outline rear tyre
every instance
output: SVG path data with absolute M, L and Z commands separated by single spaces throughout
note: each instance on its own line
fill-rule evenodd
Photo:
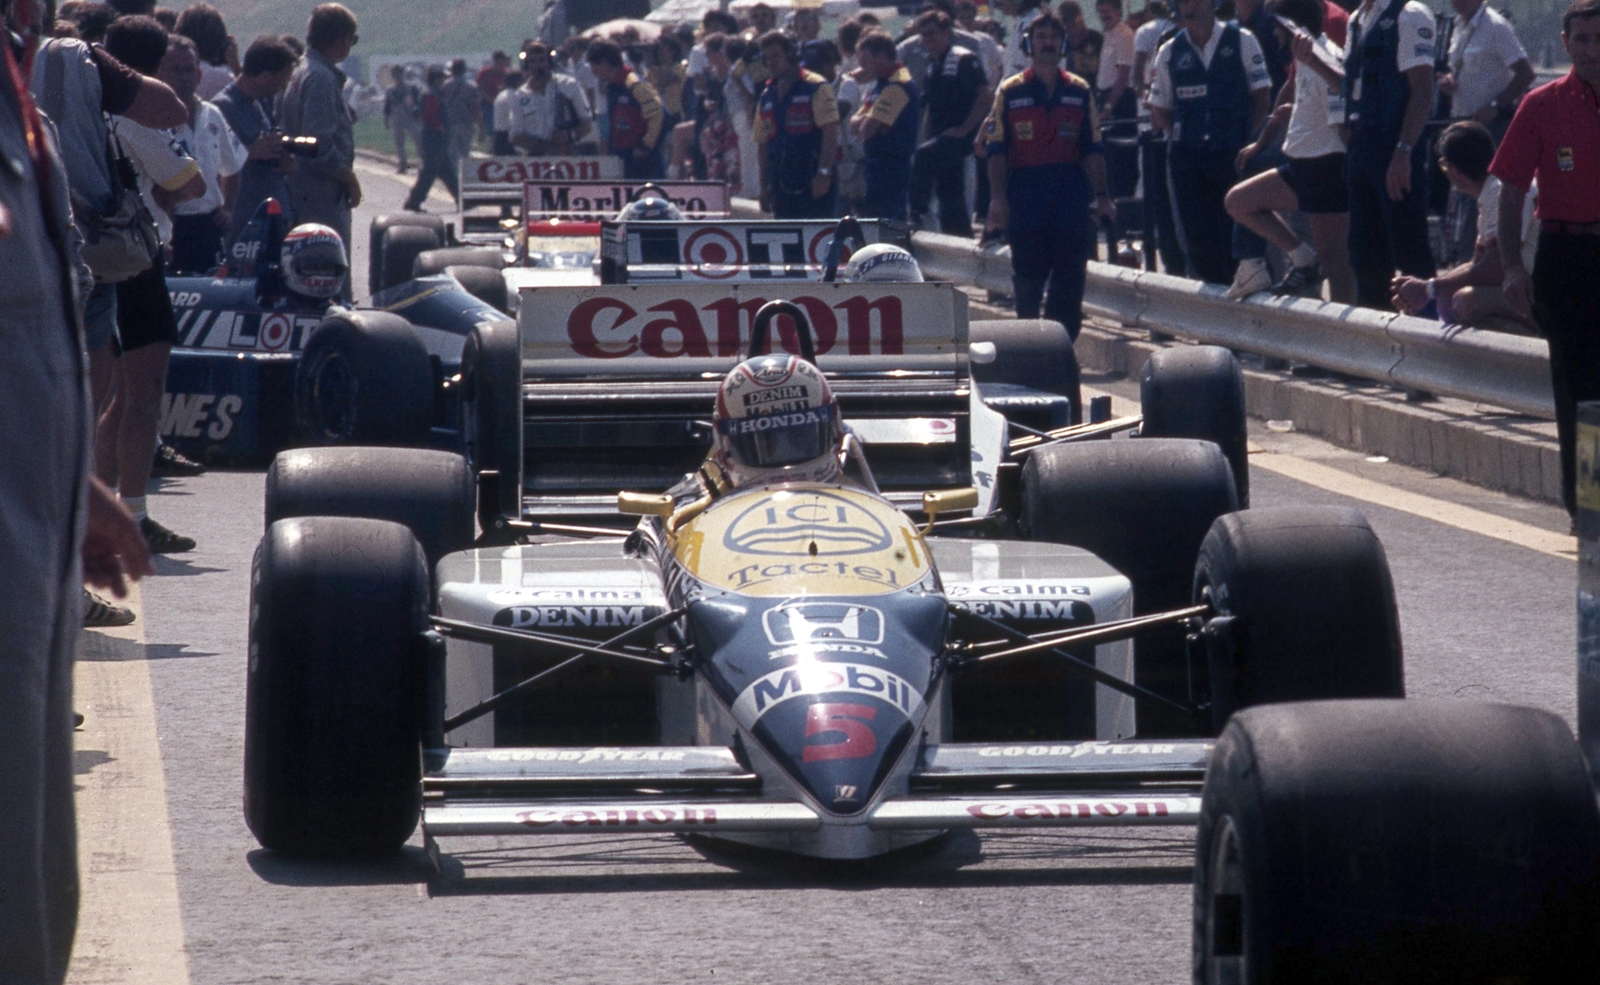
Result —
M 1014 320 L 980 320 L 969 323 L 969 341 L 994 343 L 996 351 L 996 361 L 986 365 L 972 364 L 973 378 L 980 384 L 1008 384 L 1068 397 L 1071 402 L 1073 423 L 1083 420 L 1079 369 L 1071 338 L 1064 326 L 1053 320 Z
M 338 312 L 324 320 L 312 335 L 296 371 L 295 414 L 303 439 L 309 444 L 363 444 L 420 445 L 428 443 L 434 408 L 434 377 L 431 360 L 411 324 L 396 314 L 377 311 Z
M 474 535 L 475 490 L 471 469 L 462 455 L 441 450 L 361 447 L 295 449 L 279 453 L 266 473 L 265 514 L 266 525 L 294 517 L 352 517 L 397 522 L 409 528 L 423 548 L 431 569 L 443 555 L 471 547 Z
M 383 238 L 388 229 L 400 226 L 420 227 L 434 230 L 438 243 L 446 242 L 446 231 L 444 222 L 440 217 L 417 213 L 381 214 L 369 226 L 369 280 L 368 289 L 371 294 L 382 289 L 382 270 Z
M 317 517 L 282 520 L 268 528 L 253 561 L 245 737 L 245 817 L 263 848 L 298 856 L 378 855 L 398 850 L 415 828 L 421 804 L 421 713 L 424 663 L 419 640 L 428 627 L 429 583 L 422 548 L 404 525 L 366 519 Z
M 505 266 L 503 252 L 500 247 L 474 246 L 456 246 L 429 249 L 415 257 L 409 276 L 420 277 L 441 273 L 451 266 L 467 266 L 486 267 L 499 270 Z
M 1047 446 L 1029 454 L 1022 471 L 1022 507 L 1019 523 L 1028 538 L 1087 548 L 1131 579 L 1136 615 L 1189 606 L 1195 561 L 1203 541 L 1216 518 L 1237 508 L 1231 470 L 1215 443 L 1190 439 L 1152 439 L 1141 441 L 1094 441 Z M 1180 626 L 1143 634 L 1135 640 L 1135 683 L 1181 704 L 1190 701 L 1185 635 Z M 1138 729 L 1141 736 L 1192 735 L 1198 726 L 1190 716 L 1146 703 L 1138 707 Z
M 1147 361 L 1140 375 L 1142 420 L 1141 437 L 1198 438 L 1218 443 L 1231 466 L 1241 509 L 1249 506 L 1249 482 L 1243 377 L 1236 358 L 1227 349 L 1216 346 L 1184 346 L 1157 350 Z
M 452 265 L 445 268 L 443 272 L 455 278 L 467 292 L 504 314 L 509 314 L 508 294 L 503 272 L 497 268 L 493 269 L 482 266 Z
M 524 460 L 523 423 L 521 395 L 522 367 L 518 327 L 514 321 L 487 322 L 476 325 L 465 344 L 462 359 L 462 416 L 467 452 L 474 472 L 480 474 L 479 521 L 486 539 L 504 540 L 506 518 L 520 518 Z
M 1192 599 L 1197 602 L 1209 599 L 1223 620 L 1210 623 L 1204 635 L 1213 729 L 1220 729 L 1231 714 L 1250 705 L 1336 698 L 1404 697 L 1403 656 L 1394 590 L 1383 547 L 1360 512 L 1342 507 L 1296 506 L 1232 513 L 1218 518 L 1201 545 L 1195 570 Z
M 438 247 L 443 240 L 433 229 L 425 227 L 397 226 L 385 231 L 382 242 L 379 290 L 385 290 L 411 280 L 414 276 L 412 272 L 417 256 Z
M 1194 981 L 1201 984 L 1321 982 L 1421 983 L 1589 981 L 1600 964 L 1596 883 L 1600 868 L 1600 818 L 1585 764 L 1566 725 L 1550 712 L 1456 701 L 1338 701 L 1252 708 L 1235 716 L 1219 738 L 1207 769 L 1195 855 Z

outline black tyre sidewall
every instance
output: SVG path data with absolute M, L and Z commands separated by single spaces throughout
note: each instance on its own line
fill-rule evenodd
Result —
M 493 470 L 510 481 L 499 481 L 499 497 L 495 505 L 500 516 L 520 517 L 524 463 L 523 412 L 521 393 L 522 365 L 517 323 L 506 321 L 476 325 L 464 346 L 462 361 L 464 403 L 462 417 L 464 426 L 472 428 L 467 436 L 468 454 L 474 471 Z
M 396 851 L 414 831 L 420 809 L 421 651 L 415 640 L 427 627 L 429 584 L 423 551 L 405 527 L 381 521 L 322 517 L 288 519 L 272 525 L 259 545 L 253 562 L 245 740 L 245 813 L 250 828 L 264 848 L 295 855 L 381 854 Z
M 991 383 L 1011 384 L 1067 397 L 1072 403 L 1072 421 L 1077 422 L 1083 419 L 1079 366 L 1071 338 L 1065 327 L 1055 320 L 980 320 L 969 323 L 969 342 L 992 342 L 996 350 L 996 359 L 988 365 L 973 363 L 970 370 L 978 384 Z
M 416 258 L 424 252 L 438 248 L 440 240 L 432 228 L 403 225 L 389 228 L 382 234 L 382 245 L 379 290 L 385 290 L 413 279 L 413 270 Z
M 498 270 L 504 267 L 503 251 L 498 247 L 482 246 L 434 247 L 416 255 L 409 276 L 420 277 L 441 273 L 451 266 L 466 266 L 487 267 Z
M 504 314 L 509 314 L 508 293 L 504 277 L 501 270 L 482 266 L 464 265 L 452 265 L 444 268 L 443 272 L 455 278 L 465 291 Z
M 441 217 L 417 213 L 381 214 L 369 224 L 369 278 L 368 293 L 376 293 L 383 288 L 382 282 L 383 244 L 384 234 L 388 229 L 400 226 L 420 227 L 434 229 L 439 243 L 445 242 L 446 230 Z
M 347 312 L 328 317 L 314 333 L 303 354 L 296 374 L 295 397 L 296 417 L 303 439 L 312 444 L 358 444 L 427 445 L 434 414 L 434 384 L 432 363 L 416 332 L 402 317 L 386 312 Z M 330 433 L 316 391 L 326 380 L 322 377 L 330 358 L 346 359 L 355 390 L 351 397 L 355 419 L 348 429 Z
M 1141 436 L 1197 438 L 1216 442 L 1231 463 L 1241 509 L 1249 506 L 1248 448 L 1243 377 L 1237 361 L 1227 349 L 1215 346 L 1182 346 L 1157 350 L 1146 362 L 1140 375 L 1142 423 Z

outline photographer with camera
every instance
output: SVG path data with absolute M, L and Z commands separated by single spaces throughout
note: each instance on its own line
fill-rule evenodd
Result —
M 222 113 L 240 144 L 248 150 L 247 159 L 241 171 L 230 226 L 224 244 L 231 244 L 262 202 L 271 197 L 281 202 L 290 228 L 294 221 L 285 176 L 294 170 L 295 158 L 286 150 L 284 136 L 277 128 L 273 106 L 275 98 L 285 90 L 298 62 L 293 50 L 276 35 L 265 35 L 254 41 L 245 52 L 241 74 L 214 99 L 213 103 Z

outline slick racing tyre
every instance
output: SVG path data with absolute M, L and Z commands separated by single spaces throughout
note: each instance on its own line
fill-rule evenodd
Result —
M 356 517 L 397 522 L 409 528 L 423 548 L 431 569 L 443 555 L 471 547 L 474 535 L 475 488 L 471 471 L 463 455 L 439 450 L 355 446 L 293 449 L 279 453 L 266 473 L 265 521 L 268 526 L 284 518 L 316 516 Z
M 1202 541 L 1218 517 L 1237 509 L 1231 470 L 1220 449 L 1212 442 L 1189 439 L 1153 439 L 1081 442 L 1045 446 L 1029 454 L 1022 470 L 1020 525 L 1027 538 L 1087 548 L 1131 580 L 1136 615 L 1189 606 L 1195 560 Z M 1135 640 L 1135 683 L 1179 703 L 1189 703 L 1189 678 L 1184 631 L 1176 626 L 1143 634 Z M 1137 710 L 1140 736 L 1192 735 L 1197 723 L 1177 711 L 1142 703 Z
M 1588 981 L 1600 965 L 1597 877 L 1600 873 L 1600 818 L 1585 763 L 1564 721 L 1546 711 L 1442 699 L 1438 701 L 1335 701 L 1256 707 L 1233 716 L 1209 757 L 1198 827 L 1194 874 L 1194 982 L 1199 983 L 1383 983 L 1387 985 Z
M 467 292 L 504 314 L 509 314 L 508 294 L 504 275 L 500 269 L 481 266 L 453 265 L 444 268 L 443 272 L 455 278 Z
M 385 286 L 382 279 L 384 236 L 389 229 L 400 226 L 419 227 L 434 230 L 435 246 L 446 242 L 446 228 L 441 217 L 423 214 L 404 213 L 379 215 L 369 226 L 369 247 L 368 252 L 369 274 L 368 293 L 376 293 Z
M 441 273 L 451 266 L 469 266 L 486 267 L 499 270 L 505 266 L 503 252 L 499 246 L 455 246 L 430 249 L 416 256 L 413 262 L 411 277 L 421 277 Z
M 434 413 L 434 374 L 430 357 L 412 326 L 399 315 L 377 311 L 348 311 L 328 316 L 312 335 L 297 368 L 295 386 L 295 413 L 303 440 L 310 444 L 360 444 L 427 445 Z
M 1210 621 L 1202 635 L 1205 661 L 1201 662 L 1209 688 L 1212 729 L 1220 729 L 1231 713 L 1252 705 L 1317 699 L 1404 697 L 1403 656 L 1393 585 L 1382 545 L 1359 512 L 1343 507 L 1299 506 L 1254 510 L 1221 516 L 1203 539 L 1195 569 L 1192 597 L 1196 603 L 1209 600 L 1221 618 Z
M 251 831 L 264 848 L 294 856 L 376 855 L 397 851 L 415 829 L 421 804 L 421 712 L 425 662 L 421 639 L 428 626 L 430 587 L 423 550 L 405 526 L 382 521 L 335 516 L 282 519 L 269 527 L 256 552 L 252 572 L 245 737 L 245 815 Z
M 440 246 L 443 239 L 432 228 L 412 226 L 397 226 L 385 230 L 381 242 L 381 251 L 378 257 L 380 276 L 379 290 L 385 290 L 413 279 L 413 270 L 417 256 Z
M 517 323 L 510 321 L 479 323 L 468 336 L 462 354 L 462 418 L 468 456 L 480 484 L 479 521 L 486 539 L 494 542 L 505 540 L 507 529 L 503 520 L 520 518 L 524 460 L 521 351 Z
M 1143 437 L 1198 438 L 1218 443 L 1233 470 L 1240 508 L 1249 506 L 1249 482 L 1243 377 L 1237 361 L 1229 350 L 1216 346 L 1181 346 L 1161 349 L 1152 354 L 1140 374 L 1142 425 L 1139 433 Z
M 974 343 L 987 342 L 995 345 L 996 359 L 988 365 L 972 363 L 973 378 L 980 384 L 1017 386 L 1067 397 L 1071 402 L 1071 418 L 1074 423 L 1083 420 L 1080 383 L 1080 370 L 1071 339 L 1064 326 L 1053 320 L 980 320 L 969 323 L 969 340 Z

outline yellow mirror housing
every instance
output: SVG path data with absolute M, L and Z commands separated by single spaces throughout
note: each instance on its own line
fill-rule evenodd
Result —
M 666 517 L 671 516 L 674 511 L 675 505 L 673 498 L 666 494 L 654 494 L 622 491 L 618 495 L 618 509 L 622 514 Z
M 979 501 L 977 490 L 971 486 L 951 489 L 924 492 L 923 497 L 923 508 L 930 520 L 938 514 L 976 509 Z

